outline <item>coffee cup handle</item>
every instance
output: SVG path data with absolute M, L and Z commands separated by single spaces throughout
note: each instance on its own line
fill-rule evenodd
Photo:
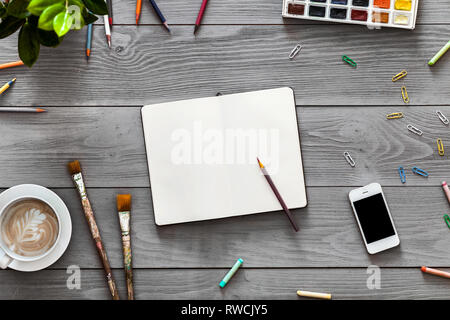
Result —
M 1 269 L 5 269 L 9 266 L 8 265 L 14 260 L 10 257 L 0 248 L 0 267 Z

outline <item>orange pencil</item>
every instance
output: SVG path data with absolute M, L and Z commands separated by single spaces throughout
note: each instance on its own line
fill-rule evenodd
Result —
M 18 61 L 2 64 L 0 64 L 0 69 L 4 69 L 12 67 L 21 66 L 25 64 L 20 60 Z
M 448 272 L 443 271 L 423 266 L 422 265 L 421 270 L 422 272 L 430 274 L 447 278 L 450 278 L 450 273 Z
M 137 0 L 136 11 L 136 24 L 138 24 L 140 16 L 142 4 L 142 0 Z

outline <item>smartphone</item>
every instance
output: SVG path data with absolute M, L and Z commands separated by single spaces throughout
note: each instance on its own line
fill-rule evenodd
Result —
M 349 196 L 350 201 L 360 230 L 366 247 L 369 254 L 374 254 L 398 246 L 400 242 L 396 229 L 380 184 L 373 183 L 366 186 L 350 191 Z

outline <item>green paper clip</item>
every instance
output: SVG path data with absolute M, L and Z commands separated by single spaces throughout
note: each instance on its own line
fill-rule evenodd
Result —
M 343 61 L 346 62 L 351 65 L 351 66 L 356 68 L 357 67 L 357 63 L 352 60 L 352 59 L 345 55 L 343 56 L 342 57 Z
M 450 218 L 447 214 L 445 215 L 444 216 L 444 220 L 449 228 L 450 228 Z

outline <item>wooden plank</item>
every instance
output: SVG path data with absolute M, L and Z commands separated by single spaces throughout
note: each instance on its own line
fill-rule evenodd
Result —
M 206 24 L 303 24 L 310 24 L 315 22 L 293 19 L 283 19 L 281 16 L 282 0 L 268 0 L 256 2 L 248 0 L 229 0 L 227 1 L 211 1 L 208 6 L 202 22 Z M 200 6 L 201 0 L 193 1 L 167 0 L 158 2 L 158 5 L 171 25 L 180 24 L 194 26 Z M 448 17 L 450 14 L 450 9 L 446 0 L 438 0 L 428 1 L 420 0 L 417 24 L 449 24 Z M 130 3 L 128 2 L 119 1 L 113 4 L 114 12 L 114 24 L 135 24 L 135 2 Z M 148 1 L 143 2 L 140 24 L 159 24 L 160 22 Z
M 184 299 L 192 300 L 203 299 L 228 300 L 249 299 L 275 299 L 298 300 L 307 299 L 297 297 L 296 293 L 298 289 L 331 293 L 334 300 L 347 299 L 362 299 L 366 300 L 383 299 L 450 299 L 450 280 L 422 274 L 419 268 L 405 269 L 401 268 L 381 269 L 381 289 L 368 289 L 367 282 L 369 275 L 366 268 L 346 269 L 247 269 L 243 267 L 236 274 L 225 289 L 220 289 L 217 284 L 227 271 L 226 269 L 203 270 L 152 270 L 140 269 L 134 271 L 135 299 L 154 299 L 161 300 Z M 46 270 L 34 273 L 22 273 L 10 271 L 0 271 L 0 280 L 2 284 L 0 299 L 50 299 L 54 300 L 65 299 L 110 299 L 102 270 L 81 270 L 81 289 L 68 289 L 66 284 L 69 276 L 65 270 Z M 121 297 L 126 299 L 126 290 L 122 269 L 113 270 Z
M 439 187 L 412 187 L 408 188 L 390 187 L 384 188 L 401 240 L 401 246 L 371 257 L 366 251 L 347 197 L 350 188 L 321 187 L 308 188 L 309 204 L 307 208 L 293 211 L 300 228 L 298 233 L 293 232 L 287 220 L 282 213 L 278 212 L 218 220 L 159 227 L 155 226 L 149 190 L 144 188 L 132 189 L 89 189 L 90 199 L 94 208 L 101 233 L 112 267 L 119 268 L 123 266 L 121 244 L 115 199 L 116 193 L 129 192 L 133 197 L 132 229 L 133 263 L 135 268 L 226 268 L 238 257 L 244 258 L 246 267 L 268 268 L 273 267 L 363 267 L 374 264 L 384 267 L 415 267 L 420 265 L 449 266 L 450 253 L 447 247 L 450 240 L 450 232 L 442 217 L 448 210 L 448 203 Z M 75 191 L 70 189 L 55 190 L 67 204 L 73 220 L 73 232 L 71 242 L 66 253 L 52 268 L 66 268 L 70 265 L 78 265 L 83 268 L 101 268 L 100 263 Z
M 158 25 L 139 28 L 132 26 L 115 26 L 112 51 L 107 49 L 102 27 L 95 27 L 92 58 L 87 63 L 84 55 L 85 32 L 74 33 L 67 37 L 62 45 L 56 49 L 42 48 L 39 62 L 30 70 L 24 67 L 0 71 L 5 81 L 14 75 L 19 79 L 15 85 L 1 101 L 1 105 L 104 106 L 138 105 L 183 99 L 211 96 L 221 92 L 225 94 L 284 86 L 290 86 L 294 88 L 298 105 L 403 105 L 399 89 L 404 82 L 408 88 L 412 105 L 437 105 L 448 104 L 449 92 L 446 85 L 450 80 L 450 76 L 445 67 L 450 62 L 450 56 L 446 56 L 432 69 L 426 63 L 448 40 L 450 26 L 432 25 L 421 25 L 413 32 L 389 29 L 375 31 L 349 25 L 315 25 L 303 26 L 287 25 L 283 26 L 204 26 L 200 35 L 194 38 L 191 26 L 175 26 L 171 36 Z M 16 36 L 0 41 L 3 61 L 17 60 Z M 408 69 L 409 77 L 402 83 L 392 83 L 391 76 L 403 69 Z M 301 55 L 292 61 L 288 59 L 289 52 L 299 41 L 304 45 Z M 346 53 L 358 63 L 358 69 L 353 68 L 342 62 L 341 57 Z
M 441 123 L 434 112 L 438 108 L 450 117 L 450 106 L 428 107 L 378 107 L 304 107 L 298 108 L 306 182 L 308 186 L 361 186 L 377 180 L 384 186 L 403 186 L 398 175 L 397 168 L 402 165 L 407 171 L 407 181 L 405 186 L 438 186 L 442 180 L 450 180 L 450 165 L 448 161 L 450 152 L 449 128 Z M 89 187 L 149 187 L 148 173 L 139 107 L 55 108 L 43 115 L 3 114 L 0 118 L 0 151 L 1 173 L 0 186 L 4 188 L 27 182 L 53 187 L 71 187 L 72 183 L 66 168 L 67 162 L 77 159 L 81 161 Z M 410 169 L 415 165 L 426 170 L 431 174 L 427 179 L 413 174 Z M 417 136 L 405 129 L 409 122 L 425 131 L 422 137 Z M 442 138 L 447 152 L 445 156 L 438 156 L 436 138 Z M 349 151 L 357 163 L 355 169 L 349 166 L 343 156 L 343 151 Z M 398 120 L 386 120 L 385 115 L 392 112 L 404 112 L 405 118 Z

